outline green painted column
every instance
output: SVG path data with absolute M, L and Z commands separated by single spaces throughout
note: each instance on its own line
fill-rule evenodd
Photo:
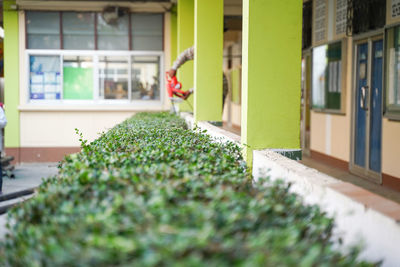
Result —
M 177 30 L 178 42 L 177 40 L 178 55 L 186 49 L 194 45 L 194 0 L 178 0 L 177 11 Z M 183 90 L 188 90 L 194 87 L 193 61 L 188 61 L 178 69 L 178 80 L 183 84 Z M 188 98 L 189 105 L 185 100 L 180 106 L 181 111 L 192 111 L 193 103 L 193 98 L 192 96 Z M 175 60 L 173 58 L 172 62 Z
M 170 40 L 170 50 L 171 48 L 170 54 L 171 58 L 170 59 L 171 63 L 176 59 L 177 55 L 177 31 L 177 6 L 175 5 L 171 8 L 170 21 L 170 28 L 171 26 L 170 35 L 171 33 Z
M 8 123 L 5 129 L 5 135 L 4 139 L 6 148 L 16 148 L 20 146 L 20 124 L 18 107 L 19 101 L 19 41 L 18 12 L 12 8 L 16 5 L 16 1 L 4 0 L 3 5 L 4 49 L 4 88 L 5 110 Z
M 194 116 L 196 121 L 205 121 L 222 122 L 222 80 L 223 74 L 222 70 L 223 66 L 223 0 L 195 0 L 195 42 L 194 77 L 195 81 L 194 106 Z
M 300 134 L 301 60 L 302 10 L 302 0 L 294 0 L 264 1 L 252 0 L 243 0 L 243 32 L 242 63 L 242 107 L 241 140 L 244 147 L 244 153 L 250 167 L 252 163 L 252 151 L 258 149 L 275 149 L 284 152 L 300 153 Z

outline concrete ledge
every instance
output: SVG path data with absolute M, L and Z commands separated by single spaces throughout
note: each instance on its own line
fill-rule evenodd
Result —
M 343 244 L 340 248 L 345 250 L 350 246 L 363 244 L 364 248 L 360 257 L 366 260 L 377 262 L 383 260 L 382 266 L 399 266 L 400 256 L 398 245 L 400 241 L 400 205 L 394 202 L 381 197 L 361 188 L 349 183 L 343 182 L 292 160 L 271 150 L 253 151 L 253 175 L 255 180 L 267 176 L 274 180 L 280 179 L 292 184 L 291 191 L 302 197 L 305 204 L 317 205 L 330 216 L 335 218 L 334 239 L 342 238 Z M 200 129 L 204 130 L 217 141 L 231 141 L 240 145 L 240 136 L 234 134 L 205 122 L 200 122 L 196 124 Z M 190 128 L 196 127 L 192 114 L 181 114 Z
M 362 243 L 365 247 L 360 256 L 364 259 L 375 261 L 384 260 L 383 266 L 398 266 L 400 259 L 400 255 L 397 243 L 400 244 L 400 205 L 351 184 L 340 181 L 333 178 L 269 150 L 254 151 L 253 156 L 253 175 L 255 179 L 268 176 L 273 180 L 280 179 L 292 184 L 291 190 L 301 196 L 306 204 L 316 204 L 330 216 L 334 217 L 336 225 L 335 232 L 335 238 L 342 238 L 345 247 Z
M 189 128 L 192 129 L 196 127 L 196 126 L 203 130 L 207 130 L 207 134 L 214 138 L 217 141 L 228 142 L 232 142 L 236 143 L 240 145 L 241 140 L 240 136 L 230 132 L 206 122 L 201 122 L 195 123 L 193 116 L 189 113 L 181 113 L 181 117 L 185 120 L 188 125 Z

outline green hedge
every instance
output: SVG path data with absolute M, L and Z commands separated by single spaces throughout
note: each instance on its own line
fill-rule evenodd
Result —
M 283 184 L 264 186 L 265 180 L 255 183 L 250 179 L 238 147 L 232 143 L 224 144 L 214 143 L 204 132 L 188 130 L 183 120 L 167 113 L 148 114 L 144 113 L 135 116 L 112 129 L 90 144 L 81 139 L 83 152 L 66 157 L 60 165 L 59 174 L 42 185 L 37 196 L 14 209 L 10 214 L 10 232 L 0 246 L 0 265 L 5 266 L 225 266 L 370 266 L 356 261 L 358 253 L 356 248 L 345 255 L 335 251 L 331 239 L 333 221 L 322 214 L 317 206 L 304 206 L 297 196 L 288 192 L 289 187 Z

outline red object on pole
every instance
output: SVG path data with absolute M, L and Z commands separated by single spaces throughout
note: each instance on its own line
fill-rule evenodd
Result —
M 182 84 L 178 81 L 176 76 L 175 76 L 171 78 L 169 76 L 167 72 L 166 76 L 167 82 L 167 89 L 168 95 L 171 99 L 174 95 L 185 100 L 187 99 L 187 98 L 191 93 L 191 91 L 185 91 L 181 90 L 182 88 Z

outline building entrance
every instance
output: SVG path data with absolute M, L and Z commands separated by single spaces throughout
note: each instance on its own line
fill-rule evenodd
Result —
M 354 109 L 353 118 L 353 140 L 352 144 L 353 148 L 352 159 L 350 166 L 351 171 L 362 176 L 381 184 L 381 161 L 382 127 L 382 98 L 383 76 L 383 40 L 379 37 L 358 42 L 356 45 L 356 57 L 355 94 L 353 94 L 353 105 Z

